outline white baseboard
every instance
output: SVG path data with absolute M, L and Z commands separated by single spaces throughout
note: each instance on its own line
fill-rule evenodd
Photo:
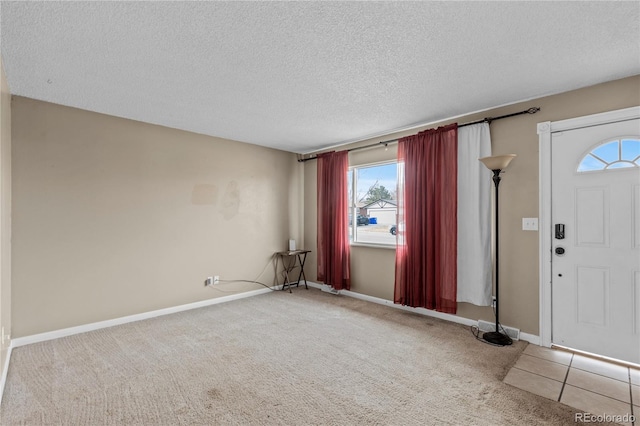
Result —
M 540 336 L 522 332 L 520 334 L 520 340 L 528 341 L 531 345 L 532 344 L 540 346 L 541 345 L 541 341 Z
M 5 387 L 11 355 L 13 346 L 13 342 L 11 341 L 7 350 L 7 354 L 4 365 L 2 369 L 2 375 L 0 378 L 0 407 L 1 407 L 3 395 Z
M 358 299 L 391 307 L 398 309 L 444 320 L 469 326 L 477 325 L 477 321 L 467 318 L 423 308 L 414 308 L 402 305 L 396 304 L 392 301 L 347 290 L 340 290 L 339 294 Z M 540 340 L 539 336 L 526 333 L 520 332 L 520 340 L 523 340 L 533 344 L 540 345 Z M 326 285 L 308 281 L 309 288 L 310 287 L 321 289 Z
M 73 327 L 13 339 L 12 342 L 13 347 L 17 347 L 50 340 L 86 332 L 156 317 L 227 302 L 263 294 L 274 290 L 281 289 L 282 285 L 271 288 L 265 288 L 211 299 L 142 313 Z
M 41 342 L 86 332 L 170 314 L 245 298 L 260 295 L 275 290 L 283 289 L 281 285 L 270 288 L 265 288 L 177 306 L 147 312 L 78 326 L 17 338 L 11 340 L 10 348 L 18 347 L 34 343 Z M 477 321 L 468 318 L 421 308 L 414 308 L 393 303 L 393 301 L 346 290 L 341 290 L 338 294 L 415 313 L 469 326 L 476 325 Z M 521 332 L 520 339 L 540 346 L 540 340 L 539 336 Z M 307 281 L 308 286 L 313 288 L 322 289 L 325 285 L 310 281 Z

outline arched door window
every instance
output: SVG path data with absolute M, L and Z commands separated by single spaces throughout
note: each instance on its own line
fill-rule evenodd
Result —
M 614 169 L 635 168 L 640 167 L 640 139 L 636 138 L 619 138 L 619 139 L 608 141 L 597 146 L 583 157 L 578 166 L 577 171 L 582 172 L 601 171 Z

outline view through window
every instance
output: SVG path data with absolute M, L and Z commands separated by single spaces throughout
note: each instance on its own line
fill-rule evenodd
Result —
M 349 236 L 351 242 L 385 245 L 396 245 L 397 216 L 397 162 L 389 162 L 380 164 L 352 167 L 348 173 L 349 217 Z
M 621 138 L 600 145 L 591 150 L 581 161 L 578 167 L 578 172 L 600 171 L 605 170 L 640 167 L 640 139 L 630 138 Z

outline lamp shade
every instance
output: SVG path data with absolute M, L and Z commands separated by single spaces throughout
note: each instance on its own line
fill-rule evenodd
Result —
M 504 155 L 485 157 L 479 159 L 488 169 L 493 170 L 504 170 L 516 156 L 516 154 L 508 154 Z

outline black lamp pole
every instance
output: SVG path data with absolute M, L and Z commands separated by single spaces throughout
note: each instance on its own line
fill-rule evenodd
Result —
M 499 317 L 499 234 L 499 184 L 501 180 L 500 175 L 502 171 L 501 169 L 493 169 L 493 181 L 495 185 L 495 295 L 496 299 L 495 306 L 495 313 L 496 323 L 494 332 L 487 332 L 483 334 L 483 339 L 493 344 L 502 346 L 511 345 L 513 342 L 509 336 L 500 332 Z

